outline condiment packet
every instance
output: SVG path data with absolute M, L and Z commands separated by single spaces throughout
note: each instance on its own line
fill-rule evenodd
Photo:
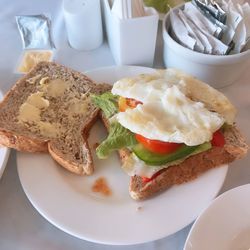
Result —
M 203 30 L 205 30 L 216 37 L 220 37 L 221 35 L 222 30 L 221 28 L 216 26 L 208 19 L 190 2 L 190 3 L 185 4 L 184 10 L 183 11 L 185 14 L 187 16 Z
M 172 30 L 172 34 L 177 41 L 182 45 L 192 50 L 194 50 L 194 47 L 196 43 L 196 40 L 194 39 L 189 35 L 185 25 L 184 24 L 178 15 L 175 11 L 171 9 L 170 12 L 170 18 Z
M 209 17 L 212 17 L 219 21 L 219 22 L 224 24 L 226 21 L 226 14 L 225 12 L 216 1 L 212 0 L 193 0 L 193 3 L 204 13 Z
M 201 21 L 197 23 L 193 19 L 193 12 L 186 13 L 184 8 L 184 11 L 178 9 L 178 12 L 171 10 L 170 14 L 170 18 L 173 31 L 175 35 L 174 37 L 178 42 L 184 46 L 196 51 L 203 53 L 211 54 L 224 55 L 228 52 L 228 46 L 223 43 L 218 39 L 211 34 L 209 32 L 205 25 L 198 25 L 203 22 Z M 201 16 L 203 19 L 207 17 Z M 214 30 L 211 29 L 211 32 L 213 32 Z M 192 4 L 189 3 L 185 5 Z M 189 40 L 189 44 L 187 43 Z
M 246 41 L 245 45 L 242 49 L 242 51 L 244 51 L 250 49 L 250 7 L 249 3 L 245 2 L 247 3 L 245 3 L 241 6 L 242 8 L 244 19 L 244 21 L 246 29 Z
M 51 23 L 49 19 L 49 18 L 44 15 L 25 15 L 23 16 L 16 16 L 16 20 L 17 24 L 22 40 L 24 49 L 50 49 L 55 48 L 51 35 Z
M 191 13 L 189 14 L 188 15 L 186 11 L 185 13 L 185 9 L 181 12 L 183 12 L 183 16 L 188 20 L 189 24 L 193 31 L 196 35 L 196 37 L 198 37 L 204 48 L 203 52 L 207 54 L 212 54 L 213 50 L 212 46 L 209 41 L 207 37 L 207 33 L 211 35 L 212 36 L 206 28 L 201 22 L 196 22 L 196 18 L 194 21 L 193 17 L 194 17 Z M 188 3 L 187 5 L 189 5 Z
M 186 17 L 182 10 L 179 10 L 178 13 L 179 18 L 180 18 L 186 27 L 187 30 L 189 35 L 194 39 L 195 39 L 196 43 L 195 42 L 194 50 L 198 51 L 203 53 L 205 49 L 203 44 L 201 40 L 201 36 L 200 35 L 198 31 L 197 33 L 197 29 L 194 26 L 192 22 Z
M 229 29 L 226 33 L 223 34 L 222 40 L 225 44 L 229 44 L 233 39 L 235 35 L 237 28 L 241 22 L 242 21 L 242 17 L 238 11 L 236 9 L 233 3 L 230 0 L 229 2 L 223 1 L 223 8 L 226 10 L 227 14 L 227 19 L 226 24 Z
M 202 53 L 224 55 L 231 53 L 239 53 L 250 48 L 250 4 L 242 0 L 222 0 L 218 1 L 212 0 L 192 0 L 192 3 L 185 3 L 183 11 L 182 9 L 175 13 L 171 9 L 170 16 L 174 37 L 177 41 L 184 46 Z
M 237 10 L 241 15 L 242 20 L 240 22 L 236 30 L 233 40 L 235 44 L 234 49 L 234 53 L 240 53 L 243 48 L 245 45 L 247 37 L 246 36 L 246 28 L 244 20 L 243 12 L 241 6 L 237 4 L 236 7 Z
M 51 24 L 49 18 L 44 15 L 26 15 L 24 16 L 16 16 L 16 20 L 17 24 L 21 37 L 23 45 L 23 51 L 18 61 L 18 64 L 16 70 L 17 73 L 26 73 L 40 61 L 52 61 L 53 57 L 53 50 L 55 47 L 51 35 Z
M 216 37 L 221 38 L 222 35 L 227 32 L 228 27 L 222 22 L 220 21 L 221 19 L 207 9 L 206 6 L 210 4 L 208 3 L 211 1 L 204 1 L 206 2 L 201 4 L 202 1 L 200 0 L 192 0 L 192 2 L 202 13 L 211 23 L 217 27 L 218 31 L 217 30 L 218 34 L 217 33 Z M 213 2 L 215 2 L 214 0 Z
M 250 38 L 250 6 L 248 2 L 245 3 L 241 6 L 244 18 L 244 21 L 247 28 L 246 31 L 246 35 L 247 39 L 245 40 L 249 40 Z
M 239 53 L 244 50 L 246 49 L 250 36 L 250 7 L 248 3 L 247 2 L 243 3 L 243 1 L 239 0 L 233 1 L 229 0 L 229 1 L 222 0 L 222 7 L 226 10 L 227 14 L 227 20 L 226 24 L 233 32 L 229 32 L 224 34 L 222 38 L 222 41 L 227 44 L 231 42 L 235 43 L 234 44 L 234 48 L 231 53 Z

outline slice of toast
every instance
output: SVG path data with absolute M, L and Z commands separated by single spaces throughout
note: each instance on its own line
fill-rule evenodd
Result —
M 225 130 L 224 135 L 226 143 L 223 147 L 213 147 L 209 150 L 199 154 L 191 156 L 181 163 L 177 165 L 171 166 L 165 169 L 161 170 L 160 174 L 150 182 L 143 182 L 143 179 L 139 176 L 133 176 L 130 178 L 129 191 L 132 198 L 136 200 L 142 200 L 148 198 L 165 190 L 174 185 L 184 183 L 193 180 L 210 169 L 221 166 L 223 164 L 227 164 L 237 159 L 239 159 L 245 156 L 248 150 L 248 146 L 239 131 L 235 126 L 231 126 Z M 122 163 L 130 156 L 131 152 L 127 149 L 119 150 L 119 155 Z M 102 112 L 100 112 L 101 118 L 104 124 L 107 129 L 109 128 L 109 124 L 107 120 Z
M 36 66 L 26 75 L 18 81 L 6 95 L 0 105 L 0 144 L 20 151 L 33 152 L 49 152 L 54 159 L 62 166 L 72 172 L 78 174 L 85 174 L 90 175 L 94 169 L 93 162 L 89 146 L 87 141 L 89 128 L 91 128 L 98 116 L 99 110 L 91 101 L 91 93 L 100 94 L 110 89 L 110 85 L 106 84 L 97 84 L 83 74 L 63 66 L 55 63 L 41 62 Z

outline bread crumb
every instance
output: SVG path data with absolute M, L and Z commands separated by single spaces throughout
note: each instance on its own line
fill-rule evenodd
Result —
M 142 207 L 140 206 L 136 208 L 136 211 L 141 211 L 142 209 Z
M 105 196 L 110 196 L 112 193 L 111 189 L 110 189 L 106 180 L 104 177 L 99 177 L 101 178 L 98 178 L 95 182 L 92 187 L 92 191 L 95 192 L 103 194 Z

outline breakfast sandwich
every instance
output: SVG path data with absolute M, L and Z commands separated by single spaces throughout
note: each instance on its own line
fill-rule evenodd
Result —
M 101 159 L 107 158 L 111 152 L 118 150 L 122 164 L 122 169 L 131 177 L 129 191 L 132 198 L 138 200 L 147 198 L 174 185 L 191 181 L 206 171 L 241 158 L 247 153 L 248 147 L 235 124 L 236 109 L 225 95 L 208 85 L 180 71 L 173 69 L 157 70 L 154 74 L 144 74 L 134 77 L 121 79 L 114 84 L 112 90 L 99 95 L 93 95 L 92 100 L 102 110 L 101 117 L 109 132 L 108 136 L 96 149 L 97 156 Z

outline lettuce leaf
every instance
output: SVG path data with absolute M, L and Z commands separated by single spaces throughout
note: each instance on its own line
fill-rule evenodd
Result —
M 175 6 L 185 2 L 185 0 L 144 0 L 145 5 L 149 7 L 153 7 L 158 11 L 161 13 L 165 13 L 169 11 L 170 7 L 175 7 Z
M 100 95 L 91 95 L 92 100 L 96 106 L 98 106 L 104 113 L 107 119 L 108 118 L 109 118 L 118 112 L 118 96 L 114 95 L 110 92 L 106 92 Z
M 108 156 L 112 151 L 122 149 L 120 148 L 130 147 L 138 143 L 136 139 L 135 138 L 134 134 L 127 129 L 123 127 L 120 123 L 116 122 L 114 122 L 110 124 L 109 134 L 107 138 L 96 148 L 96 153 L 98 157 L 98 158 L 103 159 L 107 158 Z

